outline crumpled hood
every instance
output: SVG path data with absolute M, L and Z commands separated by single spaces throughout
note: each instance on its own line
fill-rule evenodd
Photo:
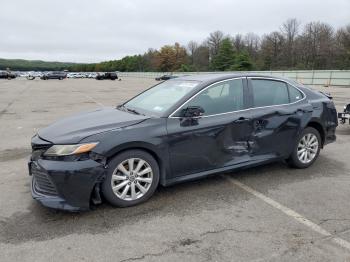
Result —
M 38 135 L 43 139 L 51 142 L 55 144 L 74 144 L 89 136 L 99 133 L 136 124 L 141 122 L 149 117 L 141 115 L 138 115 L 112 108 L 104 108 L 75 115 L 58 121 L 45 128 L 38 131 Z

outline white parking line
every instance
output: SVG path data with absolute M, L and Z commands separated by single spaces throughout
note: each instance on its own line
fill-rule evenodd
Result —
M 330 240 L 344 248 L 350 250 L 350 244 L 349 242 L 338 237 L 333 236 L 332 234 L 318 225 L 291 209 L 266 196 L 259 192 L 233 178 L 229 178 L 230 181 L 235 185 L 255 196 L 271 206 L 281 211 L 290 217 L 294 218 L 294 219 L 308 227 L 314 231 L 322 235 L 330 238 Z

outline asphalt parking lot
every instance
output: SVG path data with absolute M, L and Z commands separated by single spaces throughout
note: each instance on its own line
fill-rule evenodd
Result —
M 147 79 L 125 78 L 121 81 L 71 80 L 30 81 L 18 79 L 0 80 L 0 261 L 192 261 L 350 261 L 350 125 L 340 125 L 337 131 L 337 141 L 324 149 L 315 164 L 307 170 L 290 169 L 283 163 L 276 163 L 229 174 L 221 174 L 201 180 L 159 189 L 147 203 L 131 208 L 113 208 L 107 204 L 100 205 L 94 211 L 75 214 L 55 211 L 43 207 L 33 200 L 30 193 L 30 181 L 27 171 L 27 159 L 30 153 L 30 139 L 38 129 L 47 125 L 60 118 L 82 111 L 104 106 L 114 106 L 153 84 L 155 80 Z M 333 95 L 339 111 L 345 103 L 350 103 L 350 88 L 321 87 Z

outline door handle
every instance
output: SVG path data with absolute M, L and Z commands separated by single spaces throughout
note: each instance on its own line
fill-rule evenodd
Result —
M 233 121 L 233 123 L 241 123 L 245 122 L 250 121 L 250 118 L 240 117 L 239 118 Z
M 293 112 L 281 111 L 276 111 L 276 114 L 280 116 L 285 116 L 292 115 L 296 113 L 297 113 L 297 111 Z
M 311 109 L 298 109 L 297 108 L 296 113 L 309 113 L 314 111 Z

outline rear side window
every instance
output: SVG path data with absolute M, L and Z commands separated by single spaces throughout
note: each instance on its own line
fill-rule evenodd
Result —
M 301 100 L 303 98 L 303 94 L 297 89 L 289 85 L 289 92 L 290 98 L 290 102 L 295 102 Z
M 288 86 L 283 82 L 271 80 L 253 79 L 251 81 L 252 85 L 253 97 L 253 103 L 254 107 L 259 107 L 275 105 L 285 104 L 289 103 Z

